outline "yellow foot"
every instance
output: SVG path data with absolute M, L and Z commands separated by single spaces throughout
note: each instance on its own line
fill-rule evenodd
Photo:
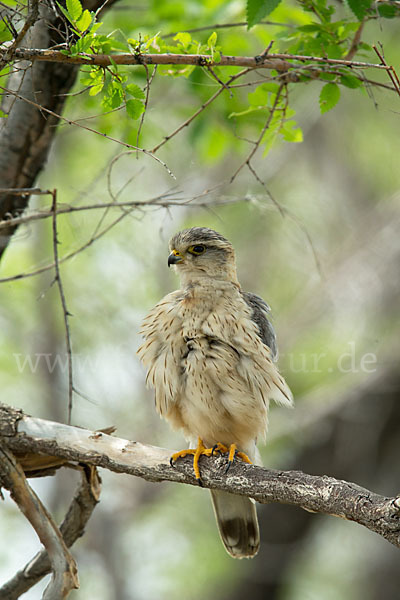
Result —
M 248 463 L 248 464 L 252 464 L 252 462 L 247 455 L 243 452 L 237 450 L 237 448 L 236 444 L 231 444 L 229 448 L 228 461 L 228 462 L 225 473 L 227 473 L 229 469 L 233 463 L 235 458 L 236 457 L 240 458 L 242 461 Z
M 236 457 L 247 463 L 252 464 L 248 456 L 243 452 L 237 450 L 236 444 L 231 444 L 229 447 L 219 442 L 211 448 L 206 448 L 203 443 L 203 441 L 199 437 L 197 448 L 182 450 L 173 454 L 170 459 L 170 465 L 174 467 L 174 463 L 177 459 L 185 457 L 189 455 L 193 455 L 193 467 L 196 479 L 201 487 L 202 485 L 199 466 L 199 460 L 202 455 L 209 456 L 213 456 L 217 451 L 221 454 L 228 454 L 228 464 L 225 472 L 228 472 Z
M 201 455 L 211 456 L 213 453 L 213 448 L 206 448 L 203 443 L 203 441 L 199 437 L 197 448 L 193 449 L 186 449 L 175 453 L 171 456 L 170 461 L 171 466 L 173 466 L 175 461 L 180 458 L 182 458 L 189 455 L 193 455 L 193 467 L 196 479 L 201 487 L 202 485 L 199 466 L 199 460 Z

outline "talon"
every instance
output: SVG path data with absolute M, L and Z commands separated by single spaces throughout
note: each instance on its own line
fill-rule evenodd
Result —
M 245 462 L 249 464 L 253 464 L 252 463 L 248 456 L 243 452 L 237 450 L 237 448 L 236 444 L 231 444 L 229 448 L 228 463 L 225 471 L 225 475 L 228 472 L 236 457 L 240 458 L 243 462 Z
M 229 460 L 225 470 L 225 474 L 227 474 L 230 468 L 233 463 L 234 462 Z

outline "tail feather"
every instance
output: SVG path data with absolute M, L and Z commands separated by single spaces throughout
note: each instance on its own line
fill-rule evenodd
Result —
M 259 550 L 260 541 L 259 530 L 255 502 L 249 498 L 211 489 L 211 495 L 215 514 L 221 538 L 226 549 L 231 556 L 235 558 L 249 558 L 255 556 Z

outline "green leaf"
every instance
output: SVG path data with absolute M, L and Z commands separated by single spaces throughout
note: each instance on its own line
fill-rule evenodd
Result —
M 134 84 L 128 84 L 126 87 L 126 92 L 136 98 L 140 100 L 144 100 L 145 98 L 145 94 L 141 88 L 138 85 Z
M 7 115 L 1 108 L 0 111 L 0 118 L 6 118 L 8 117 L 8 113 Z
M 246 7 L 248 29 L 249 29 L 262 20 L 266 16 L 268 15 L 280 4 L 281 0 L 247 0 L 247 9 Z
M 359 79 L 353 75 L 349 74 L 345 73 L 347 74 L 342 74 L 340 77 L 340 82 L 345 86 L 353 89 L 358 88 L 363 86 L 363 82 Z
M 92 20 L 92 16 L 88 10 L 85 10 L 78 19 L 75 24 L 78 30 L 82 32 L 83 32 L 87 30 L 91 24 Z
M 82 13 L 82 6 L 80 0 L 66 0 L 66 7 L 69 15 L 74 21 L 78 20 Z
M 321 114 L 323 114 L 332 109 L 336 105 L 340 98 L 340 90 L 338 86 L 334 83 L 328 83 L 322 88 L 319 99 Z
M 207 41 L 207 45 L 209 49 L 214 49 L 217 41 L 217 33 L 215 32 L 213 32 L 209 37 Z
M 386 4 L 379 5 L 378 3 L 377 9 L 380 16 L 384 18 L 388 18 L 390 19 L 396 17 L 398 14 L 398 7 L 393 5 L 384 5 Z
M 189 33 L 185 32 L 180 32 L 175 35 L 173 39 L 179 43 L 184 49 L 187 49 L 190 44 L 191 44 L 192 40 L 191 36 Z
M 60 10 L 64 15 L 67 19 L 68 20 L 72 23 L 73 20 L 68 11 L 57 1 L 56 3 Z
M 129 116 L 133 119 L 138 119 L 145 109 L 144 104 L 140 101 L 136 99 L 129 99 L 126 103 L 126 110 Z
M 89 93 L 90 96 L 94 96 L 101 92 L 103 88 L 104 85 L 102 81 L 101 83 L 94 85 L 90 88 Z
M 0 43 L 14 39 L 11 33 L 11 32 L 7 27 L 5 20 L 1 20 L 3 21 L 0 21 Z
M 79 54 L 77 53 L 87 52 L 90 48 L 93 38 L 92 34 L 88 34 L 78 40 L 75 44 L 70 47 L 70 51 L 72 55 Z
M 301 143 L 303 140 L 303 133 L 301 129 L 297 125 L 295 121 L 292 120 L 287 122 L 284 126 L 281 131 L 282 136 L 287 142 L 296 143 Z
M 362 21 L 368 10 L 371 6 L 372 2 L 372 0 L 347 0 L 349 6 L 352 11 L 359 21 Z
M 259 85 L 254 91 L 248 94 L 248 100 L 250 105 L 258 107 L 267 106 L 269 97 L 271 94 L 275 97 L 280 85 L 271 82 Z

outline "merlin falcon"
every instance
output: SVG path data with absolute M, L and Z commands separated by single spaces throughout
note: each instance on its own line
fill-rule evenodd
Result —
M 147 381 L 155 390 L 155 402 L 158 413 L 185 436 L 190 448 L 176 453 L 171 458 L 172 462 L 188 454 L 192 455 L 195 475 L 201 485 L 199 459 L 201 455 L 210 456 L 216 452 L 228 454 L 228 468 L 235 458 L 261 465 L 261 459 L 255 443 L 260 439 L 265 439 L 267 427 L 269 400 L 290 407 L 293 403 L 292 393 L 276 367 L 277 349 L 274 331 L 268 319 L 269 307 L 259 296 L 242 290 L 237 278 L 234 249 L 231 243 L 216 231 L 202 227 L 193 227 L 179 232 L 171 238 L 168 266 L 172 265 L 180 278 L 180 288 L 164 297 L 150 312 L 144 321 L 141 331 L 145 340 L 138 353 L 147 370 Z M 216 490 L 210 490 L 219 531 L 224 545 L 231 556 L 237 558 L 254 557 L 259 548 L 260 540 L 255 503 L 253 499 Z

